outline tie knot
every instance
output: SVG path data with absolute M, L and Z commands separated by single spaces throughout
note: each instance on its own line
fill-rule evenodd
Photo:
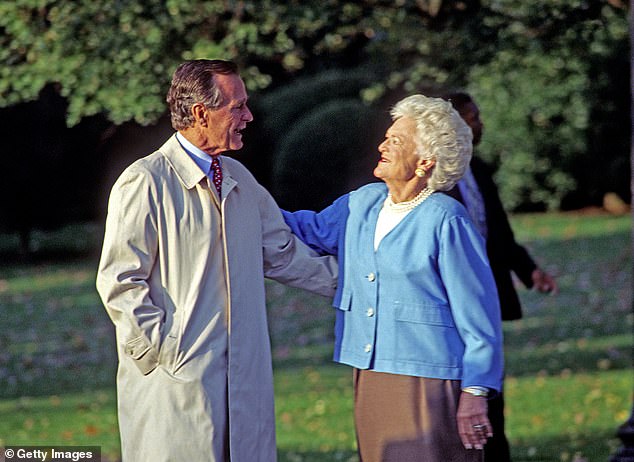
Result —
M 211 163 L 212 175 L 212 180 L 218 192 L 219 196 L 221 195 L 222 175 L 222 171 L 218 157 L 214 156 Z

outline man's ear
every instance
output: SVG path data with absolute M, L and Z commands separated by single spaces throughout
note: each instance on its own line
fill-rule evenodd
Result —
M 203 104 L 199 103 L 195 103 L 191 108 L 191 112 L 193 117 L 194 117 L 195 123 L 198 123 L 203 126 L 207 126 L 207 108 Z

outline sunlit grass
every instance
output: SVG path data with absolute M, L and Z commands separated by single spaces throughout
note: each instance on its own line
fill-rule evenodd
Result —
M 576 454 L 578 461 L 606 461 L 620 443 L 615 436 L 616 428 L 629 417 L 634 381 L 630 370 L 586 373 L 574 373 L 567 368 L 554 377 L 543 372 L 531 376 L 507 377 L 506 390 L 507 435 L 513 448 L 514 461 L 572 461 Z M 276 372 L 276 390 L 278 433 L 278 444 L 282 461 L 295 461 L 312 462 L 338 460 L 356 461 L 352 407 L 352 392 L 351 373 L 349 368 L 334 365 L 328 366 L 281 369 Z
M 115 354 L 112 328 L 96 293 L 94 262 L 81 262 L 14 266 L 8 271 L 0 270 L 0 309 L 3 314 L 3 328 L 0 332 L 0 396 L 8 397 L 23 396 L 37 396 L 74 390 L 85 390 L 113 384 Z
M 632 404 L 632 336 L 631 253 L 630 218 L 599 215 L 547 214 L 512 217 L 516 235 L 547 270 L 557 276 L 561 291 L 557 296 L 546 296 L 519 288 L 526 317 L 504 325 L 507 372 L 507 429 L 515 462 L 605 462 L 620 443 L 614 436 L 618 426 L 628 418 Z M 117 460 L 119 445 L 114 387 L 116 363 L 113 329 L 95 291 L 96 253 L 87 251 L 86 244 L 79 239 L 73 251 L 85 254 L 64 262 L 39 258 L 35 262 L 6 264 L 0 268 L 0 310 L 4 327 L 0 330 L 0 444 L 101 445 L 107 461 Z M 333 312 L 329 300 L 268 282 L 269 320 L 274 357 L 277 429 L 280 462 L 357 462 L 352 414 L 351 370 L 331 362 Z M 51 239 L 46 233 L 36 234 L 38 250 L 57 256 L 65 253 L 59 241 L 74 242 L 72 226 Z M 0 238 L 0 251 L 6 251 L 15 240 Z M 82 226 L 79 235 L 95 227 Z
M 11 277 L 0 280 L 0 293 L 5 292 L 9 292 L 14 296 L 19 297 L 25 295 L 30 296 L 40 292 L 45 292 L 49 296 L 53 293 L 66 293 L 74 288 L 83 288 L 88 281 L 92 285 L 95 276 L 95 272 L 93 268 L 69 268 L 67 265 L 57 268 L 49 265 L 29 268 L 29 273 L 17 274 Z
M 541 214 L 525 214 L 510 216 L 515 236 L 519 242 L 565 240 L 579 238 L 600 237 L 608 234 L 629 233 L 632 222 L 632 217 L 625 215 L 611 215 L 598 209 L 588 211 L 587 213 L 571 212 Z
M 508 430 L 514 461 L 605 462 L 620 443 L 615 437 L 617 427 L 628 418 L 632 404 L 632 338 L 631 253 L 630 218 L 596 215 L 579 217 L 571 214 L 513 216 L 514 227 L 519 240 L 525 243 L 540 264 L 557 277 L 561 292 L 555 296 L 546 296 L 518 287 L 525 313 L 524 319 L 504 324 L 507 362 L 508 386 L 507 394 Z M 354 460 L 354 441 L 341 441 L 328 455 L 320 452 L 321 444 L 332 444 L 333 438 L 322 441 L 316 431 L 303 451 L 298 451 L 298 444 L 284 443 L 283 460 L 304 461 L 334 460 L 335 453 L 342 460 Z M 328 360 L 332 347 L 316 342 L 296 348 L 283 345 L 279 349 L 283 354 L 276 360 L 279 365 L 314 364 L 309 355 L 312 350 L 320 360 Z M 285 296 L 293 300 L 291 313 L 306 312 L 313 330 L 325 329 L 313 318 L 322 308 L 322 300 L 302 296 L 301 292 L 285 291 Z M 331 418 L 325 411 L 323 425 L 333 433 L 354 435 L 351 420 Z M 350 398 L 344 393 L 343 397 L 327 398 L 325 408 L 351 408 Z M 278 424 L 279 441 L 300 437 L 297 431 Z M 343 381 L 350 381 L 349 371 L 341 371 L 341 378 L 329 381 L 324 376 L 320 383 L 340 388 Z M 283 368 L 275 374 L 298 374 L 305 390 L 310 388 L 301 368 L 287 370 Z M 286 335 L 292 338 L 294 324 L 286 325 Z M 287 399 L 278 389 L 278 406 Z M 329 312 L 323 316 L 330 329 L 332 317 Z M 303 413 L 316 403 L 305 400 Z M 319 400 L 332 394 L 325 393 L 314 398 Z M 284 458 L 288 446 L 292 457 Z
M 42 397 L 26 397 L 0 400 L 0 448 L 4 445 L 59 445 L 100 446 L 102 455 L 113 459 L 118 457 L 119 448 L 115 406 L 115 395 L 113 387 L 101 390 L 92 390 L 88 392 L 55 394 Z
M 278 433 L 278 445 L 281 451 L 320 452 L 346 451 L 352 449 L 354 444 L 354 434 L 352 424 L 352 407 L 351 368 L 335 364 L 316 367 L 284 368 L 277 370 L 275 385 L 276 389 Z
M 508 436 L 516 454 L 521 460 L 548 461 L 571 460 L 575 454 L 589 461 L 607 461 L 609 456 L 620 443 L 615 436 L 616 429 L 628 418 L 631 408 L 632 391 L 634 384 L 631 370 L 587 373 L 574 373 L 567 368 L 557 376 L 538 374 L 532 377 L 508 378 L 505 387 Z

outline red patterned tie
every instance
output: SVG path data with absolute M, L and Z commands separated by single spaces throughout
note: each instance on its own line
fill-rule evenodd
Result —
M 213 174 L 212 179 L 215 186 L 218 192 L 218 195 L 221 196 L 221 187 L 223 178 L 222 175 L 222 171 L 219 160 L 217 156 L 212 156 L 211 169 L 213 170 Z

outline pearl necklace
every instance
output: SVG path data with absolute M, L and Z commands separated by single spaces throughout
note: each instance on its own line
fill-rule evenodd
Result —
M 384 204 L 384 209 L 394 213 L 405 213 L 411 211 L 419 205 L 429 197 L 434 191 L 433 189 L 426 187 L 418 193 L 414 198 L 408 201 L 398 203 L 394 203 L 391 194 L 388 195 Z

